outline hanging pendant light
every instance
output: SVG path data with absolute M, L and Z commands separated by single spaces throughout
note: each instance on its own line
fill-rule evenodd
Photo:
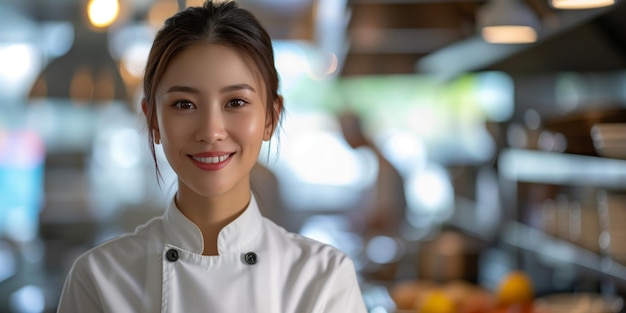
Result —
M 477 18 L 479 30 L 484 40 L 490 43 L 507 44 L 512 44 L 531 43 L 536 41 L 539 28 L 539 21 L 535 13 L 520 0 L 492 0 L 479 10 L 477 14 Z
M 111 56 L 109 52 L 107 27 L 114 22 L 119 13 L 119 7 L 114 6 L 118 0 L 90 0 L 86 12 L 90 24 L 86 24 L 81 15 L 77 14 L 72 21 L 74 32 L 74 41 L 72 46 L 66 54 L 50 62 L 37 77 L 29 93 L 29 99 L 38 99 L 49 98 L 66 99 L 76 104 L 107 103 L 114 101 L 128 101 L 128 94 L 123 80 L 119 71 L 119 65 Z M 113 4 L 111 12 L 100 12 L 109 4 Z
M 76 103 L 88 104 L 94 102 L 108 102 L 117 100 L 128 101 L 128 97 L 124 83 L 120 75 L 117 62 L 113 60 L 109 53 L 106 33 L 92 31 L 78 27 L 75 31 L 75 41 L 68 53 L 54 60 L 39 74 L 29 94 L 29 98 L 55 98 L 68 99 Z
M 550 2 L 553 7 L 557 9 L 573 10 L 574 9 L 590 9 L 603 7 L 610 6 L 615 4 L 615 0 L 551 0 Z

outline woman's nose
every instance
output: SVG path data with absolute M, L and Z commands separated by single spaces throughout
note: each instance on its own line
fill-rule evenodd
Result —
M 217 110 L 208 112 L 204 112 L 199 119 L 199 124 L 197 128 L 196 135 L 195 134 L 196 140 L 201 141 L 208 143 L 213 143 L 217 141 L 223 140 L 227 137 L 227 133 L 225 129 L 225 123 L 224 118 L 221 112 Z

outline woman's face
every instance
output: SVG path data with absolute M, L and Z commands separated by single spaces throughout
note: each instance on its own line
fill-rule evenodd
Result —
M 156 136 L 161 140 L 165 154 L 171 166 L 178 176 L 180 188 L 186 188 L 203 197 L 211 197 L 223 195 L 236 188 L 249 188 L 249 173 L 257 160 L 263 139 L 269 141 L 273 128 L 266 115 L 265 93 L 264 86 L 237 51 L 223 45 L 211 44 L 204 45 L 199 44 L 187 48 L 172 60 L 157 87 L 155 95 L 158 125 Z

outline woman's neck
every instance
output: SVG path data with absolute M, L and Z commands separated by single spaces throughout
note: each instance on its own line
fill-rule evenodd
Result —
M 236 188 L 224 195 L 212 197 L 206 197 L 198 194 L 187 188 L 183 185 L 179 184 L 179 189 L 175 198 L 176 204 L 180 211 L 199 228 L 203 235 L 204 247 L 203 255 L 218 255 L 218 237 L 221 230 L 240 215 L 248 205 L 251 197 L 250 188 Z

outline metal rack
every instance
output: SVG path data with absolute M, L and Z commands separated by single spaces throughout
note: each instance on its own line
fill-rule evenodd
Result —
M 607 251 L 606 247 L 602 247 L 600 251 L 596 252 L 564 239 L 523 223 L 519 219 L 520 213 L 517 207 L 518 183 L 525 183 L 579 188 L 593 190 L 626 192 L 626 160 L 594 156 L 518 149 L 506 149 L 501 152 L 499 160 L 499 172 L 503 193 L 502 197 L 506 201 L 508 208 L 508 217 L 501 230 L 501 240 L 506 244 L 532 254 L 554 267 L 563 264 L 570 264 L 616 286 L 626 287 L 626 266 L 615 261 Z M 604 229 L 601 236 L 609 236 Z

